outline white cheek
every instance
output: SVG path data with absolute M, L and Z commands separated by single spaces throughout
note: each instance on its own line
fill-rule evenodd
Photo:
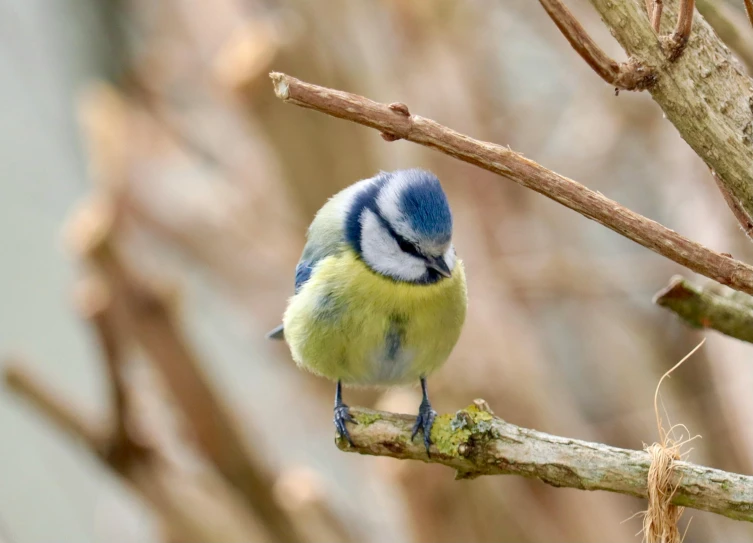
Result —
M 422 260 L 401 251 L 397 243 L 382 225 L 378 217 L 371 210 L 365 210 L 361 217 L 362 230 L 361 241 L 361 246 L 363 258 L 372 269 L 382 274 L 404 281 L 415 281 L 421 278 L 426 272 L 426 265 Z
M 444 259 L 450 271 L 454 270 L 456 263 L 456 253 L 453 245 L 451 245 L 449 249 L 444 253 Z

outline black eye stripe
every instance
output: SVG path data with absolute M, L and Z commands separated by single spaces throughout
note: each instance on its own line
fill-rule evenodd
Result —
M 397 233 L 393 234 L 401 250 L 406 253 L 410 254 L 414 256 L 422 258 L 423 257 L 414 244 L 406 240 L 401 236 L 400 237 Z
M 381 214 L 377 207 L 375 205 L 372 210 L 378 218 L 383 226 L 396 241 L 401 251 L 421 259 L 425 259 L 425 257 L 414 244 L 406 239 L 394 230 L 385 218 Z

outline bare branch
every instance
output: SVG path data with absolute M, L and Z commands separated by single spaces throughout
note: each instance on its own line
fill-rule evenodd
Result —
M 68 434 L 74 439 L 83 441 L 86 446 L 101 456 L 107 447 L 108 434 L 104 425 L 89 420 L 81 414 L 79 409 L 74 407 L 48 386 L 37 376 L 19 362 L 12 360 L 6 363 L 4 371 L 5 382 L 11 390 L 35 405 L 54 426 Z
M 541 4 L 559 29 L 575 50 L 598 75 L 609 84 L 624 90 L 640 90 L 645 88 L 651 83 L 651 71 L 646 69 L 634 62 L 618 63 L 606 54 L 592 39 L 583 27 L 563 3 L 559 0 L 540 0 Z
M 661 33 L 660 32 L 662 14 L 663 14 L 663 0 L 647 0 L 647 6 L 649 15 L 649 19 L 652 27 L 657 34 Z
M 123 339 L 118 332 L 115 320 L 116 316 L 112 306 L 109 289 L 103 280 L 92 275 L 82 280 L 75 289 L 75 299 L 77 307 L 82 316 L 92 324 L 102 349 L 108 373 L 111 392 L 114 424 L 109 439 L 108 452 L 111 456 L 108 461 L 121 467 L 131 461 L 134 455 L 149 454 L 147 448 L 134 439 L 128 425 L 129 407 L 128 389 L 123 376 L 123 369 L 125 358 Z
M 544 195 L 628 238 L 694 271 L 738 290 L 753 294 L 753 267 L 711 250 L 645 217 L 638 214 L 570 179 L 555 173 L 505 147 L 473 139 L 420 116 L 398 114 L 387 106 L 360 96 L 307 83 L 281 73 L 272 73 L 275 92 L 283 101 L 371 127 L 388 134 L 433 148 L 456 158 L 510 179 Z
M 110 437 L 104 426 L 89 420 L 38 377 L 20 365 L 12 362 L 5 367 L 5 380 L 12 390 L 29 401 L 51 423 L 67 433 L 74 439 L 83 441 L 87 448 L 149 502 L 159 514 L 165 525 L 176 539 L 188 543 L 204 543 L 208 541 L 248 542 L 265 540 L 265 536 L 240 506 L 234 493 L 224 486 L 224 481 L 208 471 L 188 474 L 179 470 L 158 455 L 131 457 L 133 462 L 120 462 L 111 454 Z
M 710 289 L 700 288 L 693 285 L 680 276 L 675 276 L 670 281 L 669 285 L 657 293 L 654 298 L 654 303 L 675 313 L 687 324 L 696 328 L 711 328 L 731 337 L 748 342 L 753 343 L 753 306 L 748 305 L 733 297 L 723 295 Z
M 749 238 L 753 239 L 753 220 L 741 204 L 720 179 L 712 169 L 711 173 L 725 201 L 740 225 L 743 231 Z
M 676 128 L 681 136 L 706 164 L 715 171 L 724 184 L 752 217 L 753 215 L 753 153 L 750 146 L 753 141 L 753 123 L 750 104 L 751 92 L 750 79 L 738 61 L 705 20 L 700 16 L 693 21 L 693 39 L 689 41 L 683 54 L 675 62 L 667 62 L 666 49 L 658 44 L 655 33 L 646 23 L 643 5 L 634 1 L 590 0 L 612 33 L 628 54 L 647 66 L 654 67 L 655 82 L 648 90 L 667 118 Z M 677 15 L 676 4 L 664 4 L 664 16 Z
M 539 479 L 553 486 L 592 490 L 604 490 L 643 498 L 647 498 L 647 478 L 650 461 L 648 453 L 555 436 L 513 425 L 494 416 L 483 400 L 476 400 L 473 405 L 452 415 L 446 414 L 437 417 L 432 432 L 433 442 L 429 459 L 421 442 L 411 440 L 411 429 L 416 417 L 351 407 L 351 413 L 359 424 L 348 426 L 355 446 L 351 448 L 346 441 L 338 438 L 337 445 L 344 451 L 442 464 L 457 470 L 457 478 L 471 478 L 483 475 L 501 475 L 510 474 Z M 676 488 L 671 503 L 715 513 L 739 520 L 753 521 L 753 477 L 730 473 L 681 461 L 673 462 L 672 488 Z
M 678 58 L 684 49 L 690 36 L 692 28 L 693 16 L 695 9 L 695 0 L 681 0 L 677 22 L 671 38 L 673 46 L 673 49 L 670 55 L 670 60 L 674 60 Z
M 749 19 L 752 27 L 753 25 L 753 0 L 744 0 L 745 9 Z
M 749 74 L 753 72 L 753 34 L 750 30 L 750 22 L 744 15 L 726 3 L 721 3 L 717 0 L 696 0 L 696 8 L 703 17 L 712 27 L 725 44 L 729 46 L 744 64 Z M 746 0 L 752 3 L 753 0 Z
M 73 250 L 94 265 L 110 286 L 114 303 L 122 306 L 127 327 L 144 349 L 164 377 L 165 381 L 192 428 L 199 447 L 231 485 L 235 487 L 247 500 L 253 511 L 257 512 L 275 541 L 295 542 L 302 539 L 274 498 L 272 491 L 274 480 L 266 465 L 247 444 L 238 424 L 228 407 L 210 382 L 197 355 L 181 332 L 164 291 L 137 274 L 122 260 L 113 238 L 117 212 L 113 203 L 106 199 L 100 202 L 96 200 L 87 203 L 75 214 L 67 227 Z
M 272 495 L 274 479 L 269 467 L 249 446 L 239 424 L 205 372 L 199 358 L 181 332 L 166 291 L 138 274 L 126 264 L 120 253 L 118 228 L 123 222 L 128 194 L 129 163 L 125 152 L 129 136 L 128 103 L 117 89 L 101 84 L 92 88 L 82 104 L 82 114 L 91 150 L 91 161 L 100 190 L 74 213 L 66 228 L 69 245 L 75 255 L 90 265 L 106 283 L 113 314 L 100 314 L 95 321 L 100 332 L 116 390 L 120 388 L 117 380 L 120 354 L 116 349 L 112 318 L 117 318 L 127 335 L 140 344 L 160 372 L 192 430 L 199 448 L 229 484 L 235 488 L 262 522 L 272 540 L 292 543 L 303 539 Z

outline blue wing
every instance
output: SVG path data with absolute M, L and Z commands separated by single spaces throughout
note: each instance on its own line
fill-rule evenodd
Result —
M 297 294 L 302 286 L 308 281 L 311 275 L 313 269 L 313 265 L 317 262 L 313 262 L 305 260 L 301 260 L 298 264 L 296 268 L 295 281 L 295 293 Z
M 345 189 L 330 199 L 320 210 L 309 228 L 307 236 L 307 242 L 300 260 L 296 268 L 295 279 L 295 294 L 299 291 L 310 278 L 314 268 L 319 261 L 327 257 L 338 253 L 343 250 L 345 244 L 344 229 L 344 220 L 348 200 L 357 192 L 369 184 L 374 182 L 375 177 L 361 181 Z M 284 326 L 279 326 L 267 334 L 269 339 L 284 339 Z

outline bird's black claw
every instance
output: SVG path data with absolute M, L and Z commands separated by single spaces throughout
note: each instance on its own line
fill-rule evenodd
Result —
M 348 405 L 341 404 L 334 407 L 334 424 L 339 435 L 346 439 L 350 446 L 354 446 L 353 442 L 346 426 L 346 422 L 350 422 L 357 425 L 357 423 L 350 413 Z
M 419 408 L 419 412 L 412 430 L 411 441 L 412 441 L 420 430 L 423 432 L 424 438 L 424 444 L 427 452 L 427 456 L 431 456 L 430 451 L 430 447 L 432 443 L 431 438 L 431 430 L 437 414 L 432 408 L 428 401 L 422 401 Z

